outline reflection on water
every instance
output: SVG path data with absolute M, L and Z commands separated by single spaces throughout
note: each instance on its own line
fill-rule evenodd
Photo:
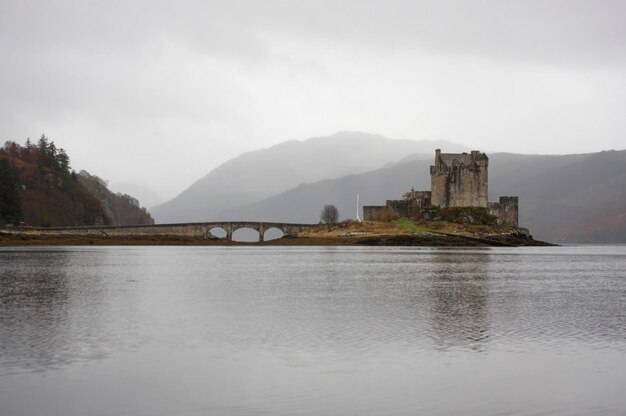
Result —
M 620 389 L 626 382 L 626 247 L 574 247 L 529 249 L 321 248 L 114 248 L 74 248 L 8 249 L 0 250 L 0 415 L 56 414 L 163 414 L 476 414 L 621 414 L 626 404 Z
M 133 315 L 136 309 L 130 285 L 120 292 L 119 281 L 108 280 L 109 270 L 123 264 L 118 262 L 112 252 L 101 250 L 78 253 L 62 249 L 13 251 L 0 253 L 0 337 L 1 341 L 0 376 L 5 372 L 14 372 L 18 368 L 41 371 L 77 362 L 104 358 L 113 350 L 121 348 L 128 349 L 140 340 L 133 328 Z M 127 275 L 129 268 L 120 277 Z M 124 315 L 129 319 L 120 319 Z
M 26 368 L 34 369 L 52 367 L 61 361 L 68 342 L 68 332 L 72 318 L 69 309 L 67 271 L 67 254 L 61 250 L 52 254 L 44 252 L 34 251 L 22 253 L 3 253 L 2 258 L 3 270 L 0 282 L 0 335 L 2 350 L 2 359 Z
M 460 346 L 469 346 L 478 351 L 484 348 L 489 336 L 488 288 L 489 280 L 489 251 L 484 252 L 462 253 L 451 257 L 449 253 L 437 253 L 433 255 L 434 270 L 429 279 L 429 289 L 431 304 L 431 322 L 436 342 L 439 347 Z

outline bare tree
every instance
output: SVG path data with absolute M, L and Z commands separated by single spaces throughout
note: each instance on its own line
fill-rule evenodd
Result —
M 330 230 L 334 224 L 338 221 L 339 217 L 339 212 L 337 208 L 333 205 L 325 205 L 322 210 L 320 217 L 321 220 L 328 225 L 328 229 Z

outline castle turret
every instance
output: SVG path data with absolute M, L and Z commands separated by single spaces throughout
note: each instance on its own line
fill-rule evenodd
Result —
M 494 215 L 500 219 L 503 223 L 517 227 L 519 226 L 519 200 L 518 196 L 499 196 L 499 202 L 493 202 L 489 203 L 489 208 L 490 214 Z

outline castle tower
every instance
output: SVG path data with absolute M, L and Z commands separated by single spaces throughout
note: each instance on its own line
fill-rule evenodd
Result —
M 457 154 L 451 153 L 441 153 L 441 149 L 436 149 L 434 165 L 430 167 L 431 179 L 431 203 L 442 208 L 467 206 L 488 207 L 488 158 L 485 154 L 474 150 L 470 154 L 466 153 Z

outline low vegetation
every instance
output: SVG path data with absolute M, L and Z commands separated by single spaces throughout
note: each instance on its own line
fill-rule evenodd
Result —
M 418 229 L 414 221 L 411 220 L 405 217 L 403 217 L 396 220 L 391 221 L 392 224 L 398 227 L 406 230 L 412 232 L 418 232 Z
M 340 222 L 331 230 L 323 225 L 304 230 L 299 236 L 313 238 L 335 238 L 373 235 L 402 235 L 432 233 L 447 234 L 456 234 L 472 236 L 503 234 L 514 232 L 517 228 L 504 225 L 498 225 L 494 217 L 488 214 L 487 210 L 469 208 L 468 210 L 463 209 L 441 210 L 436 220 L 428 220 L 422 219 L 416 220 L 404 217 L 393 219 L 389 221 L 366 221 L 360 222 L 352 220 L 347 220 Z
M 488 209 L 481 207 L 452 207 L 441 209 L 439 212 L 440 219 L 448 222 L 461 224 L 480 225 L 494 226 L 498 225 L 498 218 L 495 216 L 489 213 Z

